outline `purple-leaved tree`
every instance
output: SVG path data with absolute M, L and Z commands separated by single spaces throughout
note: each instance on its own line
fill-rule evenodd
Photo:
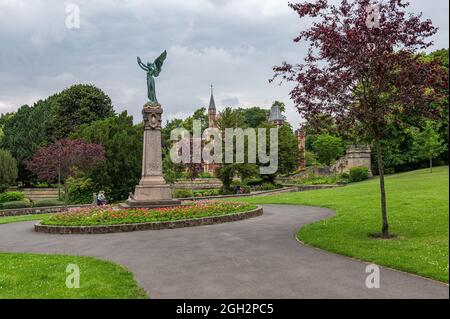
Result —
M 381 144 L 380 143 L 392 123 L 410 124 L 418 117 L 433 117 L 438 111 L 433 102 L 441 98 L 438 87 L 447 86 L 448 78 L 438 65 L 433 63 L 424 63 L 419 52 L 431 46 L 432 42 L 426 39 L 438 32 L 430 20 L 423 20 L 421 15 L 407 13 L 408 2 L 401 0 L 387 0 L 374 2 L 367 0 L 342 0 L 336 5 L 326 0 L 317 0 L 288 5 L 302 18 L 311 18 L 311 26 L 300 33 L 294 41 L 302 44 L 307 43 L 309 47 L 307 55 L 302 63 L 293 65 L 285 62 L 280 66 L 274 67 L 275 78 L 279 77 L 286 81 L 292 81 L 296 84 L 290 94 L 300 114 L 312 123 L 321 114 L 330 114 L 342 130 L 356 130 L 376 147 L 381 197 L 382 229 L 381 233 L 383 238 L 389 238 L 389 234 Z

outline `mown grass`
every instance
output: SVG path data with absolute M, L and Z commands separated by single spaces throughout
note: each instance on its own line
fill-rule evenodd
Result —
M 126 269 L 114 263 L 89 257 L 80 257 L 60 255 L 9 253 L 0 253 L 0 299 L 50 299 L 59 298 L 66 299 L 91 298 L 95 299 L 112 298 L 148 298 L 143 289 L 141 289 L 133 278 L 133 274 Z M 80 270 L 80 288 L 66 288 L 66 278 L 71 273 L 66 273 L 66 268 L 70 263 L 78 266 Z
M 432 174 L 427 169 L 388 176 L 386 180 L 388 215 L 391 233 L 396 235 L 395 239 L 388 240 L 372 239 L 370 234 L 379 233 L 381 228 L 379 180 L 375 178 L 341 188 L 249 198 L 239 200 L 256 204 L 291 204 L 323 207 L 332 209 L 337 213 L 334 217 L 311 224 L 300 229 L 297 235 L 299 239 L 307 244 L 344 255 L 360 259 L 442 281 L 448 282 L 449 266 L 449 236 L 449 170 L 448 166 L 435 168 Z
M 31 214 L 27 215 L 13 216 L 0 217 L 0 224 L 5 224 L 17 222 L 40 220 L 46 220 L 52 215 L 50 214 Z

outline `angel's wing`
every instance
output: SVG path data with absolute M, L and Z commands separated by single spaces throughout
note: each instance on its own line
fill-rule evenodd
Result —
M 155 76 L 158 76 L 161 70 L 163 63 L 167 56 L 167 54 L 166 49 L 159 57 L 155 59 L 154 63 L 156 67 L 156 72 Z

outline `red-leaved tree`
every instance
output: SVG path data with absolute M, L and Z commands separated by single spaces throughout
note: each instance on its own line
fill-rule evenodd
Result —
M 77 173 L 84 171 L 105 160 L 105 153 L 103 145 L 86 143 L 81 139 L 74 140 L 66 139 L 62 139 L 46 147 L 39 148 L 31 160 L 26 163 L 27 169 L 36 174 L 39 178 L 50 182 L 56 179 L 64 182 L 65 196 L 65 203 L 68 203 L 67 179 Z
M 422 16 L 405 12 L 410 3 L 402 0 L 382 0 L 374 2 L 367 0 L 341 0 L 339 5 L 330 4 L 328 0 L 317 0 L 288 5 L 303 18 L 311 18 L 311 25 L 293 41 L 310 46 L 303 63 L 293 65 L 285 62 L 280 66 L 274 67 L 275 78 L 280 77 L 284 80 L 296 82 L 290 94 L 301 115 L 312 123 L 322 114 L 330 114 L 342 130 L 357 130 L 360 136 L 373 143 L 376 149 L 380 179 L 382 223 L 382 238 L 389 238 L 381 142 L 392 123 L 408 125 L 420 117 L 432 117 L 438 112 L 432 103 L 441 97 L 437 88 L 447 86 L 448 79 L 437 64 L 423 62 L 419 53 L 433 44 L 426 39 L 438 32 L 430 20 L 422 20 Z

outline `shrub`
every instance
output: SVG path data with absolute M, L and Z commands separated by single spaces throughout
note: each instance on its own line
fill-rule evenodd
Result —
M 188 189 L 175 189 L 174 192 L 173 196 L 176 198 L 183 198 L 192 197 L 192 191 Z
M 1 204 L 3 210 L 4 209 L 12 209 L 27 208 L 31 207 L 31 203 L 28 201 L 23 200 L 21 201 L 17 201 L 5 202 Z
M 350 181 L 353 182 L 359 182 L 367 179 L 368 177 L 368 168 L 366 167 L 360 166 L 362 167 L 354 167 L 350 169 Z
M 350 175 L 347 173 L 343 173 L 339 175 L 339 178 L 342 179 L 350 179 Z
M 256 186 L 256 190 L 261 191 L 275 190 L 276 189 L 282 188 L 282 185 L 271 183 L 263 183 L 263 184 L 257 187 Z
M 64 206 L 64 202 L 56 199 L 45 199 L 43 200 L 35 201 L 33 204 L 34 207 L 45 207 L 60 206 Z
M 24 194 L 21 192 L 16 191 L 14 192 L 9 192 L 1 193 L 0 196 L 0 203 L 10 202 L 17 201 L 23 201 L 24 199 Z
M 69 194 L 69 204 L 87 204 L 92 203 L 93 198 L 93 194 L 95 191 L 91 178 L 68 178 L 67 183 L 67 187 Z
M 16 180 L 18 175 L 17 162 L 12 156 L 9 151 L 0 148 L 0 192 L 4 191 L 9 186 Z
M 207 172 L 200 172 L 198 175 L 199 178 L 213 178 L 213 175 L 211 173 Z
M 250 179 L 246 181 L 245 180 L 245 184 L 249 186 L 258 186 L 262 184 L 263 184 L 263 179 L 258 177 Z

